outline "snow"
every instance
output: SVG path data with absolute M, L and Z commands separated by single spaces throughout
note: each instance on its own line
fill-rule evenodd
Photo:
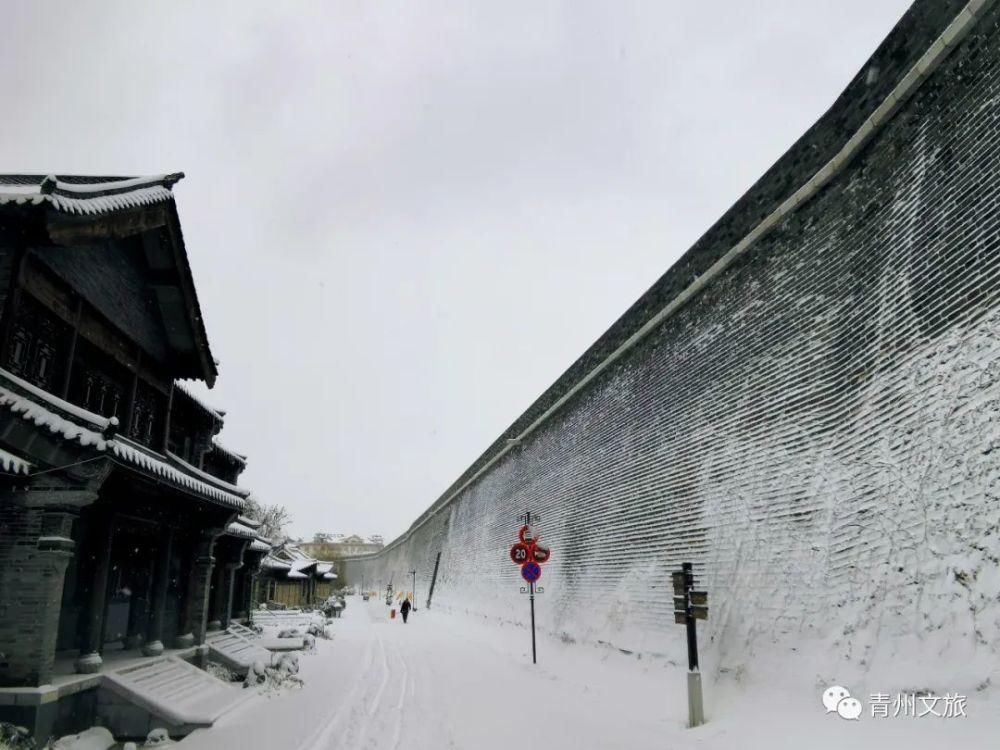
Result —
M 141 467 L 152 473 L 167 479 L 174 483 L 216 500 L 231 507 L 242 510 L 245 504 L 244 496 L 227 491 L 205 481 L 201 481 L 179 469 L 174 467 L 147 451 L 139 445 L 121 438 L 117 438 L 110 442 L 114 455 L 128 462 Z M 190 466 L 185 463 L 185 469 Z
M 91 412 L 53 395 L 4 369 L 0 369 L 0 377 L 10 382 L 37 399 L 102 431 L 106 430 L 112 420 Z M 17 396 L 13 392 L 0 388 L 0 392 Z
M 222 423 L 225 413 L 223 410 L 218 409 L 206 403 L 200 396 L 196 395 L 195 391 L 180 380 L 174 380 L 174 387 L 181 392 L 191 400 L 206 411 L 213 417 Z
M 262 561 L 261 566 L 264 569 L 270 570 L 287 571 L 291 570 L 291 566 L 289 563 L 276 559 L 272 556 L 268 556 Z
M 161 185 L 151 185 L 112 195 L 96 196 L 92 195 L 68 196 L 57 194 L 40 194 L 37 187 L 31 192 L 23 191 L 23 186 L 0 186 L 0 205 L 7 204 L 19 205 L 48 203 L 57 210 L 78 215 L 96 215 L 112 211 L 164 202 L 174 199 L 171 190 Z M 59 183 L 59 190 L 67 190 L 65 183 Z
M 617 649 L 569 643 L 543 633 L 538 636 L 538 665 L 532 665 L 527 627 L 469 615 L 417 609 L 404 626 L 398 617 L 390 621 L 384 602 L 351 597 L 342 617 L 331 625 L 332 641 L 318 640 L 315 653 L 299 658 L 304 688 L 270 696 L 257 696 L 219 720 L 212 729 L 196 731 L 181 743 L 187 750 L 237 748 L 244 750 L 435 749 L 506 750 L 526 743 L 551 750 L 587 750 L 604 748 L 730 750 L 745 748 L 832 750 L 929 750 L 944 747 L 988 748 L 1000 731 L 994 686 L 978 690 L 968 681 L 974 672 L 957 663 L 954 674 L 925 685 L 915 664 L 900 659 L 873 669 L 859 682 L 854 673 L 827 674 L 817 670 L 825 646 L 821 641 L 801 642 L 796 650 L 760 663 L 753 672 L 739 670 L 703 678 L 707 724 L 688 730 L 684 652 L 670 655 L 670 660 L 624 654 Z M 924 688 L 967 694 L 967 718 L 871 718 L 867 693 Z M 865 712 L 857 722 L 826 713 L 821 701 L 824 689 L 839 681 L 865 704 Z M 528 602 L 523 600 L 523 619 L 527 622 Z M 536 606 L 546 607 L 543 595 Z
M 180 465 L 189 473 L 199 477 L 208 482 L 233 494 L 245 497 L 250 494 L 250 490 L 230 483 L 200 469 L 185 461 L 169 451 L 165 454 L 174 462 Z
M 163 457 L 120 435 L 108 440 L 101 434 L 111 423 L 118 423 L 115 418 L 108 419 L 79 408 L 29 384 L 4 370 L 0 370 L 0 376 L 40 399 L 43 404 L 0 385 L 0 407 L 5 407 L 22 418 L 85 447 L 92 447 L 101 452 L 109 450 L 117 458 L 230 507 L 243 510 L 248 491 L 213 477 L 174 457 L 186 471 L 168 464 Z M 98 428 L 101 433 L 81 425 L 53 411 L 50 406 Z M 0 458 L 0 466 L 6 464 Z
M 30 473 L 31 464 L 28 462 L 0 448 L 0 469 L 6 472 L 14 474 L 24 474 L 26 475 Z
M 254 530 L 237 522 L 232 522 L 227 527 L 227 533 L 238 537 L 255 540 L 257 536 Z
M 212 443 L 217 450 L 233 459 L 237 462 L 245 465 L 248 457 L 224 446 L 218 439 L 213 438 Z
M 168 175 L 155 175 L 138 177 L 115 181 L 83 184 L 65 182 L 56 180 L 56 190 L 84 195 L 92 193 L 114 190 L 124 190 L 132 188 L 161 185 Z

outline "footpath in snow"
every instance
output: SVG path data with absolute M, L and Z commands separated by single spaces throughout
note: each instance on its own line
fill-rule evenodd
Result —
M 405 626 L 399 618 L 390 621 L 385 603 L 350 597 L 344 616 L 332 623 L 333 641 L 319 641 L 316 654 L 304 654 L 300 661 L 305 688 L 252 698 L 208 730 L 196 731 L 181 743 L 186 750 L 376 750 L 457 748 L 461 750 L 507 750 L 528 745 L 549 750 L 584 750 L 603 748 L 737 750 L 741 748 L 809 748 L 813 750 L 984 748 L 1000 746 L 1000 709 L 989 690 L 968 696 L 965 718 L 927 717 L 871 718 L 868 704 L 858 722 L 824 712 L 821 686 L 803 659 L 755 676 L 705 682 L 707 725 L 687 730 L 684 668 L 599 648 L 539 637 L 539 665 L 531 665 L 529 630 L 464 615 L 418 610 Z

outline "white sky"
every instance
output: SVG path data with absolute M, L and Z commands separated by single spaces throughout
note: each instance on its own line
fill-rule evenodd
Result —
M 229 412 L 221 440 L 251 457 L 242 483 L 291 510 L 295 535 L 329 532 L 398 535 L 767 169 L 833 101 L 909 5 L 903 0 L 810 0 L 693 2 L 539 2 L 134 3 L 19 3 L 6 6 L 0 30 L 0 172 L 120 174 L 187 173 L 174 191 L 214 353 L 222 362 L 218 384 L 207 400 Z

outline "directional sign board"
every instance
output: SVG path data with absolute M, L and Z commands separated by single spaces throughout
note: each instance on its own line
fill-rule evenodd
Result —
M 527 582 L 532 583 L 538 580 L 541 575 L 541 566 L 535 562 L 526 562 L 521 568 L 522 578 Z

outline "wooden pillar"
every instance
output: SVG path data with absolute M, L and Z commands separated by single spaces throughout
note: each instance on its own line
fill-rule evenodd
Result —
M 159 544 L 154 573 L 152 595 L 152 606 L 146 636 L 146 642 L 142 650 L 146 656 L 156 656 L 162 654 L 164 647 L 162 640 L 162 636 L 169 578 L 173 539 L 173 529 L 167 525 L 162 531 Z
M 216 631 L 221 629 L 225 603 L 227 575 L 227 566 L 220 559 L 222 551 L 216 550 L 216 562 L 211 579 L 207 627 L 207 631 Z
M 89 598 L 81 617 L 81 631 L 80 654 L 75 663 L 75 670 L 80 673 L 91 673 L 98 672 L 102 664 L 101 652 L 106 611 L 108 580 L 113 539 L 114 519 L 110 514 L 103 514 L 94 518 L 94 532 L 91 537 L 94 565 L 90 583 Z
M 185 607 L 185 619 L 176 643 L 178 648 L 184 648 L 196 644 L 200 645 L 204 642 L 208 616 L 211 582 L 214 563 L 212 552 L 217 532 L 204 534 L 195 544 L 191 563 L 191 568 Z
M 233 599 L 235 587 L 235 579 L 238 569 L 243 566 L 240 562 L 226 564 L 227 577 L 226 575 L 225 607 L 222 617 L 222 628 L 228 628 L 232 618 Z

